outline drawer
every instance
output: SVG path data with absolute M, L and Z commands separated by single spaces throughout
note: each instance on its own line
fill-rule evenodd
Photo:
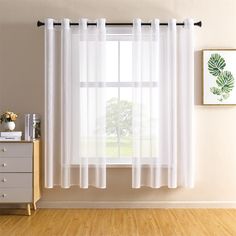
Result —
M 32 143 L 0 143 L 0 158 L 3 157 L 32 157 L 33 153 L 33 147 Z
M 0 173 L 0 188 L 31 188 L 32 186 L 32 173 Z
M 27 203 L 32 202 L 32 188 L 13 188 L 15 189 L 7 188 L 0 188 L 0 203 Z
M 32 172 L 32 158 L 0 158 L 0 172 Z

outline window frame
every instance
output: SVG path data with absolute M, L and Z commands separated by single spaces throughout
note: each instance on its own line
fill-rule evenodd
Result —
M 79 82 L 79 86 L 82 88 L 117 88 L 118 90 L 118 100 L 120 100 L 121 99 L 120 94 L 120 88 L 132 88 L 141 86 L 142 87 L 156 87 L 158 86 L 157 82 L 150 82 L 146 81 L 138 82 L 132 82 L 132 78 L 131 77 L 131 81 L 121 81 L 121 66 L 120 59 L 121 61 L 120 54 L 121 47 L 120 45 L 122 41 L 132 41 L 131 32 L 127 30 L 131 30 L 127 28 L 126 28 L 126 30 L 127 34 L 114 33 L 114 34 L 110 33 L 107 37 L 107 41 L 114 41 L 118 43 L 118 55 L 117 53 L 118 59 L 117 57 L 118 67 L 117 74 L 118 80 L 116 81 L 94 82 Z M 133 157 L 132 156 L 128 157 L 124 157 L 120 156 L 120 142 L 118 142 L 118 157 L 106 157 L 106 163 L 108 167 L 115 168 L 124 167 L 128 167 L 128 168 L 132 166 L 132 161 Z M 152 162 L 153 164 L 154 158 L 147 157 L 143 157 L 145 160 L 144 165 L 151 165 Z M 77 166 L 80 164 L 76 163 L 72 163 L 71 165 L 73 166 Z M 161 164 L 162 168 L 165 165 Z M 120 139 L 120 135 L 118 138 Z M 112 31 L 112 29 L 109 30 Z M 132 42 L 131 45 L 132 47 Z

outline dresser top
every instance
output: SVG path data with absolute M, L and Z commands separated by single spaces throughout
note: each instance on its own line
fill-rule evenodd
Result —
M 27 141 L 27 140 L 13 141 L 0 141 L 0 143 L 30 143 L 39 142 L 40 141 L 38 138 L 37 140 L 33 140 Z

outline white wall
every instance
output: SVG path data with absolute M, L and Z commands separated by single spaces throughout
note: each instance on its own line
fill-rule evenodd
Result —
M 192 190 L 182 189 L 170 190 L 163 188 L 158 190 L 143 188 L 138 190 L 131 189 L 131 169 L 108 169 L 108 187 L 105 191 L 93 188 L 84 191 L 74 187 L 69 190 L 56 189 L 43 191 L 43 201 L 142 201 L 146 202 L 153 201 L 236 201 L 236 107 L 212 107 L 202 106 L 202 93 L 201 89 L 202 83 L 201 49 L 206 48 L 236 48 L 236 32 L 235 28 L 236 22 L 236 0 L 230 0 L 123 0 L 102 0 L 98 1 L 92 0 L 40 0 L 36 1 L 24 0 L 0 0 L 0 110 L 10 109 L 22 115 L 17 123 L 18 129 L 23 129 L 23 113 L 36 112 L 42 114 L 43 110 L 43 67 L 44 63 L 43 52 L 44 37 L 43 28 L 36 28 L 36 21 L 48 17 L 58 19 L 65 17 L 75 20 L 83 16 L 92 19 L 104 17 L 110 22 L 130 22 L 133 18 L 139 17 L 146 21 L 158 16 L 163 22 L 173 17 L 180 21 L 187 17 L 191 17 L 196 20 L 202 20 L 203 28 L 196 27 L 195 82 L 196 104 L 195 108 L 196 130 L 196 160 L 197 168 L 196 187 Z

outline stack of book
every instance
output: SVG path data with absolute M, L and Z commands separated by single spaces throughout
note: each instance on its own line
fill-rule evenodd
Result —
M 0 141 L 20 141 L 22 136 L 22 132 L 20 131 L 12 131 L 10 132 L 0 132 Z

